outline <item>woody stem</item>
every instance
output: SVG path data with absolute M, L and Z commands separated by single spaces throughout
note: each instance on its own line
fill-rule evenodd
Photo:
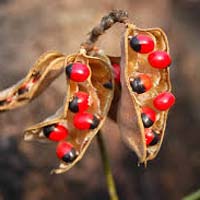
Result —
M 99 131 L 97 135 L 97 139 L 100 152 L 103 165 L 104 172 L 106 177 L 107 186 L 110 198 L 110 200 L 117 200 L 119 199 L 117 193 L 115 184 L 111 169 L 111 168 L 108 156 L 106 149 L 106 146 L 105 146 L 103 137 L 101 132 Z
M 120 10 L 112 10 L 112 11 L 107 14 L 109 15 L 104 16 L 101 20 L 99 24 L 93 28 L 89 34 L 88 34 L 89 36 L 87 40 L 81 44 L 81 47 L 85 49 L 88 52 L 92 50 L 93 50 L 95 44 L 100 36 L 105 33 L 105 31 L 112 27 L 115 23 L 122 23 L 126 24 L 128 21 L 128 14 L 126 11 Z

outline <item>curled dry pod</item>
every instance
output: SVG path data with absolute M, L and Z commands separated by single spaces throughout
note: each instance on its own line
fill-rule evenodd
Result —
M 34 65 L 30 70 L 25 78 L 16 84 L 9 88 L 0 92 L 0 111 L 3 111 L 13 109 L 21 106 L 26 104 L 36 97 L 37 96 L 45 89 L 46 89 L 55 78 L 59 76 L 64 69 L 64 65 L 65 57 L 64 55 L 56 51 L 51 51 L 53 52 L 48 52 L 44 54 L 38 59 Z
M 64 106 L 53 116 L 38 124 L 29 128 L 25 132 L 25 140 L 44 140 L 48 141 L 49 139 L 44 135 L 43 130 L 45 126 L 49 126 L 56 123 L 62 124 L 67 127 L 68 132 L 68 136 L 65 140 L 64 146 L 62 149 L 59 145 L 57 148 L 57 155 L 61 162 L 58 169 L 51 171 L 54 173 L 62 173 L 68 170 L 72 167 L 81 159 L 92 140 L 102 126 L 104 122 L 111 104 L 113 96 L 114 90 L 114 81 L 111 67 L 110 62 L 106 62 L 110 59 L 103 59 L 97 56 L 94 57 L 85 55 L 85 52 L 78 53 L 80 54 L 71 55 L 66 58 L 66 66 L 70 66 L 68 65 L 79 62 L 87 66 L 89 70 L 90 74 L 88 78 L 84 81 L 80 82 L 72 80 L 67 75 L 67 95 L 64 102 Z M 69 103 L 81 92 L 87 93 L 89 97 L 89 107 L 84 112 L 81 116 L 81 120 L 79 121 L 81 112 L 76 113 L 69 109 Z M 95 127 L 94 124 L 88 125 L 89 121 L 83 119 L 84 115 L 87 117 L 94 116 L 95 122 Z M 63 159 L 69 156 L 67 153 L 63 158 L 63 151 L 68 150 L 70 146 L 74 153 L 72 157 L 71 152 L 70 152 L 70 159 Z M 75 124 L 74 119 L 79 123 L 77 127 Z M 111 87 L 106 87 L 109 85 Z M 80 123 L 85 123 L 81 125 Z M 81 127 L 84 126 L 84 129 Z
M 122 91 L 119 108 L 118 117 L 118 122 L 120 127 L 120 131 L 124 140 L 132 150 L 134 150 L 138 157 L 140 162 L 142 163 L 152 159 L 156 156 L 160 148 L 163 139 L 168 111 L 159 111 L 154 107 L 153 102 L 156 96 L 163 92 L 168 92 L 171 90 L 171 86 L 169 74 L 169 68 L 158 69 L 151 66 L 148 60 L 148 55 L 153 51 L 161 51 L 169 53 L 168 42 L 166 36 L 162 30 L 157 28 L 153 29 L 139 29 L 133 25 L 129 24 L 124 34 L 122 41 L 121 47 L 122 51 L 121 66 L 121 87 Z M 144 107 L 148 107 L 156 111 L 156 119 L 149 128 L 159 134 L 159 140 L 156 144 L 152 145 L 146 145 L 145 138 L 144 126 L 141 115 L 142 109 Z M 150 49 L 149 52 L 141 53 L 133 49 L 130 43 L 131 38 L 135 37 L 139 35 L 150 37 L 154 43 L 154 48 Z M 139 93 L 135 92 L 131 86 L 131 80 L 138 78 L 142 74 L 146 74 L 151 78 L 152 82 L 151 88 L 145 91 Z

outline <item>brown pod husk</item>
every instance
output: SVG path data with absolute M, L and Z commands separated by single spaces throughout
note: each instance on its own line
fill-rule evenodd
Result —
M 152 100 L 156 97 L 159 93 L 167 91 L 171 91 L 171 85 L 170 81 L 169 68 L 161 69 L 161 70 L 151 67 L 149 63 L 147 58 L 148 54 L 141 54 L 134 51 L 130 46 L 129 42 L 129 38 L 138 34 L 144 34 L 149 36 L 154 39 L 155 46 L 154 50 L 160 50 L 165 51 L 169 53 L 169 50 L 167 38 L 165 34 L 162 30 L 158 28 L 146 29 L 140 29 L 135 26 L 129 23 L 124 34 L 121 45 L 122 52 L 121 63 L 121 84 L 122 90 L 119 109 L 118 121 L 122 137 L 127 145 L 137 154 L 140 163 L 145 162 L 154 158 L 158 153 L 163 140 L 165 130 L 168 111 L 157 111 L 153 106 Z M 158 133 L 160 139 L 158 143 L 152 146 L 146 146 L 144 132 L 144 128 L 141 117 L 141 109 L 143 106 L 147 106 L 156 110 L 157 114 L 156 121 L 151 128 Z M 142 94 L 138 94 L 132 91 L 130 84 L 130 78 L 136 77 L 138 73 L 143 73 L 147 74 L 152 78 L 153 84 L 152 88 L 148 91 Z
M 21 106 L 25 105 L 36 97 L 44 90 L 49 86 L 51 82 L 61 74 L 64 68 L 64 65 L 66 57 L 62 54 L 59 52 L 55 51 L 51 51 L 44 54 L 39 58 L 28 73 L 27 76 L 16 84 L 9 88 L 0 92 L 0 111 L 4 111 L 14 109 Z
M 61 162 L 58 169 L 52 170 L 52 173 L 62 173 L 68 170 L 76 164 L 81 159 L 92 140 L 96 134 L 102 126 L 106 118 L 113 97 L 114 89 L 114 83 L 113 79 L 112 70 L 109 62 L 104 61 L 106 60 L 96 57 L 88 56 L 83 53 L 68 56 L 66 60 L 66 65 L 75 62 L 80 62 L 89 66 L 90 72 L 91 72 L 89 77 L 86 81 L 79 83 L 69 80 L 67 86 L 67 96 L 66 96 L 63 108 L 58 111 L 55 115 L 36 125 L 29 128 L 25 131 L 25 140 L 31 140 L 36 139 L 42 141 L 47 140 L 42 132 L 42 128 L 47 125 L 58 123 L 66 126 L 69 131 L 69 135 L 66 141 L 73 145 L 76 150 L 78 154 L 77 158 L 71 163 L 66 163 L 62 161 Z M 73 126 L 73 118 L 75 114 L 68 109 L 69 102 L 72 98 L 75 92 L 79 91 L 83 91 L 89 93 L 90 96 L 89 101 L 90 106 L 87 112 L 95 115 L 100 121 L 98 127 L 92 130 L 79 130 Z M 112 88 L 107 88 L 103 85 L 106 83 L 111 83 Z

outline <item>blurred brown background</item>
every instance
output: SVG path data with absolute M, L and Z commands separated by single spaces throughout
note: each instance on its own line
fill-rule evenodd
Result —
M 103 0 L 99 1 L 87 0 L 42 0 L 29 1 L 25 0 L 0 0 L 0 90 L 4 89 L 22 78 L 27 72 L 39 55 L 48 50 L 56 49 L 66 53 L 72 53 L 77 51 L 80 43 L 84 40 L 90 29 L 99 22 L 100 18 L 113 8 L 126 9 L 129 13 L 130 19 L 140 27 L 163 27 L 169 37 L 173 62 L 171 69 L 171 74 L 173 85 L 173 91 L 177 98 L 176 106 L 170 112 L 164 143 L 158 156 L 154 161 L 150 162 L 147 169 L 137 166 L 136 157 L 121 141 L 117 127 L 110 119 L 104 129 L 104 135 L 108 147 L 114 176 L 116 180 L 118 192 L 121 200 L 177 200 L 196 190 L 200 187 L 200 108 L 199 103 L 200 93 L 199 89 L 200 79 L 200 41 L 199 37 L 200 25 L 200 0 L 194 0 L 122 0 Z M 47 91 L 29 105 L 11 112 L 0 114 L 0 121 L 0 200 L 62 200 L 66 199 L 83 200 L 96 200 L 109 199 L 103 174 L 101 162 L 96 142 L 94 141 L 81 162 L 68 172 L 62 175 L 49 175 L 50 169 L 56 166 L 57 162 L 53 145 L 24 142 L 22 133 L 24 128 L 40 121 L 55 111 L 62 102 L 64 96 L 65 82 L 63 75 Z M 99 42 L 101 47 L 105 48 L 108 54 L 120 55 L 119 39 L 122 29 L 122 25 L 117 25 Z

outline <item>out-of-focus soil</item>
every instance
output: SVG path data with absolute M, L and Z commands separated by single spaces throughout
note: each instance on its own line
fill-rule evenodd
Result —
M 72 53 L 77 51 L 81 42 L 84 41 L 91 28 L 99 22 L 100 18 L 110 10 L 114 8 L 126 9 L 132 21 L 141 27 L 163 27 L 169 37 L 173 62 L 171 69 L 171 76 L 173 84 L 173 91 L 177 98 L 176 106 L 170 111 L 165 140 L 158 157 L 148 165 L 146 169 L 137 166 L 136 157 L 121 141 L 117 125 L 113 121 L 108 119 L 104 128 L 104 133 L 110 157 L 114 176 L 116 181 L 120 199 L 125 200 L 175 200 L 180 199 L 187 194 L 196 190 L 200 185 L 200 132 L 200 109 L 199 102 L 200 94 L 199 90 L 200 76 L 200 45 L 199 34 L 200 2 L 192 0 L 156 0 L 152 1 L 146 0 L 125 0 L 95 1 L 89 0 L 81 1 L 61 0 L 57 1 L 49 0 L 36 0 L 32 1 L 20 0 L 0 0 L 0 86 L 1 90 L 13 84 L 24 76 L 40 54 L 48 50 L 56 49 L 66 53 Z M 56 81 L 46 92 L 28 106 L 0 115 L 1 136 L 0 141 L 0 200 L 62 200 L 66 199 L 83 200 L 96 200 L 109 199 L 108 196 L 96 141 L 93 142 L 80 163 L 68 172 L 62 175 L 49 175 L 50 170 L 56 166 L 55 146 L 49 144 L 27 143 L 23 141 L 23 128 L 38 122 L 54 112 L 63 101 L 65 86 L 64 75 Z M 117 25 L 103 37 L 98 44 L 109 54 L 120 55 L 119 39 L 123 26 Z

